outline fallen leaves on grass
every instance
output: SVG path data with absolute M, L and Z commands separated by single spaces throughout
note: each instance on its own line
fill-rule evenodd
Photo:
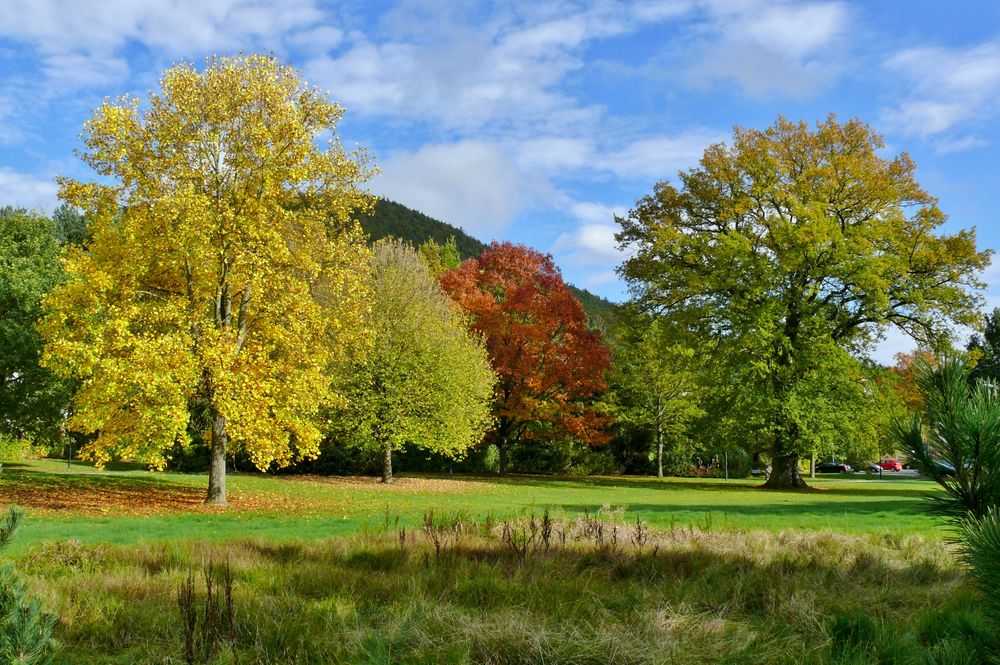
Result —
M 166 512 L 187 511 L 200 508 L 205 494 L 194 487 L 148 479 L 75 475 L 65 476 L 32 473 L 28 474 L 5 474 L 0 481 L 0 503 L 19 505 L 41 513 L 71 513 L 95 515 L 144 515 Z
M 198 485 L 190 485 L 152 477 L 146 478 L 123 475 L 24 473 L 0 474 L 0 504 L 18 504 L 38 514 L 69 514 L 95 516 L 142 516 L 158 514 L 225 511 L 230 512 L 304 514 L 353 512 L 357 500 L 366 498 L 355 496 L 358 489 L 369 489 L 374 494 L 466 494 L 484 490 L 486 484 L 472 481 L 428 478 L 397 478 L 393 484 L 384 485 L 373 477 L 275 476 L 273 490 L 264 483 L 254 490 L 230 488 L 228 507 L 204 506 L 205 489 Z M 317 492 L 293 490 L 288 481 L 316 486 Z

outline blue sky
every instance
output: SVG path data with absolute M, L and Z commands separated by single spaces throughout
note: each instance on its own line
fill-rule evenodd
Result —
M 90 177 L 73 155 L 82 123 L 105 96 L 145 95 L 164 68 L 177 61 L 201 63 L 206 55 L 258 51 L 275 53 L 348 109 L 339 131 L 344 145 L 371 149 L 382 171 L 371 190 L 461 227 L 481 239 L 508 238 L 553 253 L 569 281 L 616 300 L 625 292 L 613 269 L 622 260 L 613 243 L 614 219 L 660 181 L 695 163 L 707 144 L 728 138 L 734 125 L 766 127 L 778 114 L 814 122 L 830 113 L 866 120 L 885 136 L 888 154 L 907 150 L 919 164 L 918 177 L 950 216 L 948 230 L 976 226 L 980 247 L 1000 247 L 1000 226 L 994 222 L 1000 169 L 1000 3 L 916 0 L 783 2 L 756 0 L 640 0 L 636 2 L 348 2 L 227 0 L 105 1 L 0 0 L 0 202 L 48 210 L 55 205 L 55 174 Z M 883 360 L 913 345 L 892 333 L 875 354 Z M 1000 305 L 1000 270 L 987 272 L 989 306 Z

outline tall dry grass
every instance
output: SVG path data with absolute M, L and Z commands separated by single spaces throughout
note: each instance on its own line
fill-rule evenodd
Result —
M 60 617 L 58 633 L 65 663 L 186 663 L 185 631 L 176 596 L 193 571 L 226 564 L 232 573 L 233 643 L 197 657 L 199 663 L 651 663 L 977 663 L 986 658 L 983 617 L 975 610 L 977 599 L 947 543 L 915 536 L 849 536 L 828 532 L 711 530 L 709 524 L 657 531 L 619 516 L 604 514 L 566 521 L 537 514 L 512 522 L 473 522 L 460 516 L 427 516 L 422 528 L 404 530 L 388 517 L 380 533 L 323 542 L 277 544 L 252 540 L 227 544 L 185 543 L 119 548 L 55 544 L 34 550 L 20 565 Z M 195 583 L 196 599 L 205 590 Z

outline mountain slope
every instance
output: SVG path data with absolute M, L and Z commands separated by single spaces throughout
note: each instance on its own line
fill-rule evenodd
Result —
M 439 244 L 445 243 L 453 235 L 462 260 L 478 256 L 489 246 L 470 236 L 461 229 L 390 200 L 379 198 L 372 215 L 359 218 L 359 222 L 372 241 L 391 236 L 404 240 L 416 246 L 430 238 Z M 581 303 L 592 327 L 607 331 L 617 318 L 619 305 L 583 289 L 568 285 L 572 293 Z

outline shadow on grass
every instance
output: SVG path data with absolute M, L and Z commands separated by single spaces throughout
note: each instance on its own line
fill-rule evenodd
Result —
M 722 479 L 702 480 L 679 478 L 654 479 L 631 476 L 606 477 L 511 475 L 503 477 L 485 475 L 439 476 L 457 482 L 470 481 L 507 486 L 550 488 L 555 487 L 589 488 L 642 489 L 671 492 L 699 491 L 721 493 L 738 491 L 763 489 L 762 481 L 751 479 L 735 479 L 727 481 Z M 877 479 L 850 486 L 829 486 L 820 481 L 810 492 L 788 492 L 767 490 L 766 494 L 797 496 L 821 496 L 826 495 L 886 497 L 890 496 L 911 497 L 924 497 L 936 490 L 923 486 L 910 488 L 890 487 L 879 484 Z M 891 481 L 909 482 L 916 479 L 895 479 Z M 862 478 L 846 478 L 843 480 L 870 480 Z
M 926 505 L 921 500 L 886 502 L 882 501 L 862 500 L 847 504 L 838 502 L 782 503 L 751 504 L 747 503 L 689 504 L 670 504 L 628 503 L 626 512 L 630 515 L 655 515 L 668 518 L 672 515 L 695 516 L 694 523 L 699 524 L 705 521 L 703 516 L 710 515 L 717 526 L 721 526 L 725 516 L 786 520 L 788 524 L 801 525 L 802 521 L 814 519 L 820 522 L 831 517 L 839 520 L 856 518 L 860 521 L 868 521 L 876 517 L 883 517 L 887 520 L 927 515 Z M 589 503 L 560 503 L 552 505 L 570 514 L 585 513 L 595 514 L 602 509 L 600 505 Z M 662 517 L 656 519 L 660 524 L 664 521 Z M 821 528 L 823 523 L 814 525 Z

